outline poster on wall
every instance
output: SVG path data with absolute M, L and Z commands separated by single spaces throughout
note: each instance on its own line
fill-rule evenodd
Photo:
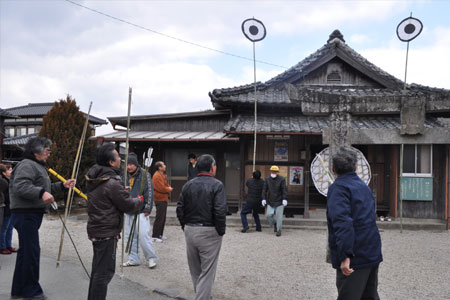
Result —
M 280 141 L 275 141 L 274 146 L 274 161 L 288 161 L 288 142 Z
M 289 184 L 292 185 L 303 185 L 303 167 L 301 166 L 292 166 L 290 167 L 289 178 Z

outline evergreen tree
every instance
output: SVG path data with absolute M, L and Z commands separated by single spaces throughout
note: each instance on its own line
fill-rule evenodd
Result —
M 42 127 L 38 135 L 52 140 L 51 154 L 47 162 L 48 166 L 53 169 L 62 176 L 67 179 L 71 178 L 73 166 L 81 137 L 85 121 L 85 115 L 81 112 L 76 104 L 75 98 L 73 100 L 69 94 L 65 99 L 60 99 L 44 117 Z M 95 142 L 87 140 L 92 134 L 88 124 L 83 151 L 81 155 L 81 159 L 77 182 L 77 187 L 84 187 L 84 176 L 88 170 L 95 162 L 95 151 L 96 149 Z

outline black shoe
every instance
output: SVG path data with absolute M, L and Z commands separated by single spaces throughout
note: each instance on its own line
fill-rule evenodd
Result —
M 277 232 L 277 227 L 275 222 L 274 227 L 274 232 Z
M 258 232 L 262 232 L 262 229 L 261 228 L 257 228 L 256 231 Z
M 243 228 L 241 231 L 242 233 L 246 233 L 249 229 L 248 225 L 247 227 Z
M 276 234 L 277 237 L 281 236 L 281 231 L 277 231 Z

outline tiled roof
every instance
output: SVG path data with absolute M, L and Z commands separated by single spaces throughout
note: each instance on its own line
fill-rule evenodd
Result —
M 357 130 L 358 129 L 400 129 L 401 125 L 400 117 L 373 117 L 359 116 L 357 117 L 352 117 L 352 128 Z M 427 128 L 450 128 L 450 124 L 444 121 L 445 119 L 430 117 L 425 118 L 424 127 Z
M 323 129 L 331 127 L 328 117 L 316 116 L 297 116 L 275 115 L 262 115 L 257 117 L 257 131 L 261 133 L 295 133 L 300 134 L 305 133 L 316 134 L 320 134 Z M 354 130 L 363 129 L 400 129 L 401 126 L 400 117 L 396 116 L 368 117 L 370 116 L 352 116 L 352 127 Z M 254 129 L 254 115 L 242 115 L 240 114 L 230 120 L 224 128 L 224 132 L 241 133 L 251 133 Z M 427 117 L 424 124 L 425 128 L 450 128 L 450 124 L 442 119 Z
M 284 106 L 297 106 L 301 104 L 292 99 L 291 95 L 286 95 L 291 92 L 286 85 L 295 83 L 291 90 L 298 89 L 298 94 L 311 92 L 326 95 L 358 97 L 384 97 L 389 96 L 397 98 L 402 96 L 403 82 L 395 77 L 389 74 L 367 60 L 350 47 L 341 39 L 330 36 L 330 41 L 315 52 L 284 72 L 263 83 L 259 82 L 256 84 L 257 88 L 257 95 L 258 103 L 265 104 L 281 104 Z M 386 88 L 370 88 L 366 86 L 340 85 L 339 84 L 333 85 L 326 84 L 320 85 L 298 85 L 297 82 L 319 67 L 327 63 L 335 57 L 337 57 L 346 63 L 377 82 Z M 212 102 L 219 104 L 248 104 L 254 102 L 254 84 L 248 84 L 240 86 L 228 88 L 216 89 L 209 93 Z M 432 88 L 415 84 L 411 84 L 407 86 L 407 96 L 417 96 L 418 94 L 447 99 L 450 98 L 450 90 Z M 304 101 L 307 100 L 300 97 L 296 100 Z
M 366 68 L 375 74 L 387 81 L 389 81 L 400 87 L 404 84 L 402 81 L 391 75 L 370 62 L 346 44 L 340 39 L 336 38 L 323 46 L 315 52 L 291 68 L 266 82 L 266 86 L 272 86 L 281 82 L 288 80 L 292 77 L 302 77 L 306 75 L 311 71 L 310 67 L 324 57 L 327 56 L 333 57 L 337 56 L 341 57 L 345 53 L 348 57 L 361 65 L 361 67 Z M 338 51 L 342 49 L 342 53 Z
M 257 132 L 273 133 L 277 132 L 294 133 L 307 133 L 320 134 L 323 128 L 329 127 L 329 122 L 327 117 L 319 117 L 303 116 L 295 115 L 297 116 L 275 115 L 258 115 L 257 120 Z M 231 132 L 250 133 L 254 131 L 254 115 L 242 115 L 240 114 L 233 118 L 225 125 L 224 130 L 226 132 Z
M 191 142 L 196 141 L 234 141 L 239 140 L 235 137 L 229 137 L 225 132 L 211 131 L 196 132 L 188 131 L 129 131 L 129 141 L 187 141 Z M 126 131 L 116 131 L 105 135 L 103 135 L 89 138 L 92 140 L 100 137 L 107 141 L 125 141 L 126 137 Z
M 45 115 L 53 106 L 55 102 L 50 102 L 46 103 L 30 103 L 27 105 L 9 108 L 5 110 L 9 113 L 20 117 L 21 116 L 25 117 L 28 116 L 41 117 Z M 107 121 L 103 119 L 90 115 L 89 119 L 91 123 L 100 124 L 107 124 Z M 83 112 L 86 117 L 87 114 Z
M 289 96 L 285 90 L 280 90 L 270 89 L 266 90 L 264 89 L 262 90 L 257 90 L 257 102 L 261 104 L 283 104 L 287 105 L 296 103 L 290 100 Z M 223 94 L 220 92 L 215 93 L 214 95 L 210 95 L 213 99 L 213 101 L 218 101 L 225 103 L 243 103 L 247 104 L 254 103 L 254 91 L 252 90 L 250 91 L 241 92 L 233 93 L 227 93 Z M 220 100 L 217 98 L 221 96 Z
M 19 117 L 1 108 L 0 109 L 0 117 L 7 118 L 17 118 Z
M 47 103 L 30 103 L 27 105 L 9 108 L 5 110 L 9 111 L 8 112 L 18 116 L 42 116 L 46 114 L 53 106 L 55 102 L 51 102 Z
M 6 145 L 25 145 L 28 141 L 31 138 L 36 136 L 37 134 L 35 133 L 33 134 L 25 135 L 21 136 L 5 138 L 3 141 L 3 144 Z

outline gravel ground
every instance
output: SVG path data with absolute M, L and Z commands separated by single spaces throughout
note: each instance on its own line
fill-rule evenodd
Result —
M 214 299 L 333 299 L 337 297 L 335 285 L 335 272 L 325 260 L 326 230 L 306 230 L 284 229 L 282 237 L 276 237 L 271 230 L 264 228 L 262 233 L 251 231 L 245 234 L 240 233 L 238 227 L 229 227 L 223 241 L 213 293 Z M 381 299 L 403 300 L 408 299 L 450 299 L 450 232 L 408 231 L 400 232 L 392 230 L 386 230 L 381 233 L 383 245 L 384 262 L 379 267 L 379 291 Z M 164 233 L 169 239 L 163 243 L 155 243 L 156 251 L 160 259 L 156 268 L 151 270 L 143 265 L 135 267 L 124 268 L 124 276 L 152 290 L 156 288 L 175 288 L 181 291 L 183 296 L 193 296 L 193 290 L 186 260 L 184 234 L 179 227 L 168 226 Z M 54 216 L 46 216 L 40 231 L 42 254 L 56 259 L 62 223 Z M 92 248 L 86 234 L 86 222 L 69 220 L 68 227 L 86 266 L 90 270 L 92 255 Z M 64 268 L 64 260 L 78 262 L 77 256 L 66 234 L 64 244 L 62 262 L 60 268 Z M 120 255 L 118 255 L 118 273 L 119 271 Z M 15 246 L 17 242 L 15 234 Z

